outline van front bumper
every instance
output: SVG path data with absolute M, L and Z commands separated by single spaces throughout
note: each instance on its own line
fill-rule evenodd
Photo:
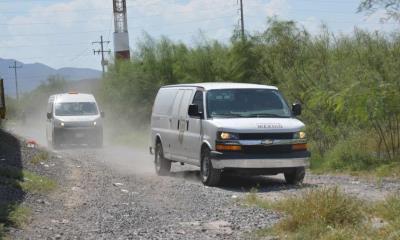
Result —
M 102 138 L 103 134 L 103 130 L 102 127 L 74 127 L 60 128 L 56 128 L 54 129 L 54 133 L 58 140 L 62 142 L 63 143 L 72 143 L 76 144 L 87 143 L 94 143 L 97 139 Z
M 306 151 L 288 153 L 276 154 L 251 155 L 238 153 L 224 153 L 213 151 L 211 154 L 212 164 L 214 168 L 219 169 L 230 169 L 228 168 L 237 169 L 279 169 L 283 168 L 306 167 L 310 167 L 309 157 L 310 159 L 310 152 Z

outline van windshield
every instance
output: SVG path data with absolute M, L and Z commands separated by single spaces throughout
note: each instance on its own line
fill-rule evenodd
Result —
M 61 103 L 56 103 L 55 108 L 55 115 L 58 116 L 81 116 L 96 115 L 98 114 L 98 110 L 95 102 L 65 102 Z
M 207 116 L 210 118 L 288 118 L 292 116 L 291 112 L 286 102 L 277 90 L 269 89 L 221 89 L 219 90 L 211 90 L 207 92 Z

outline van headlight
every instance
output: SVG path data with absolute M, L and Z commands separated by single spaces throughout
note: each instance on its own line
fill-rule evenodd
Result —
M 63 127 L 65 126 L 65 123 L 64 122 L 60 122 L 60 126 Z
M 93 123 L 93 126 L 97 126 L 97 122 L 95 120 Z
M 306 139 L 306 132 L 302 130 L 303 131 L 301 131 L 294 133 L 294 139 Z
M 218 132 L 218 139 L 223 140 L 239 140 L 239 134 L 226 132 Z

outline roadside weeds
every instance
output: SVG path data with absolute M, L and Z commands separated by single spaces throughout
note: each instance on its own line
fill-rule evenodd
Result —
M 13 189 L 27 193 L 34 194 L 45 195 L 56 189 L 57 185 L 56 182 L 46 177 L 40 176 L 32 172 L 25 170 L 22 171 L 22 179 L 19 175 L 17 170 L 10 167 L 5 168 L 0 166 L 0 185 L 6 186 Z M 32 213 L 29 207 L 24 205 L 23 202 L 13 202 L 6 204 L 0 204 L 0 239 L 5 238 L 6 236 L 7 227 L 23 228 L 26 224 L 30 221 Z
M 46 196 L 57 188 L 56 181 L 47 176 L 42 175 L 44 172 L 39 171 L 34 166 L 43 161 L 47 161 L 51 156 L 47 151 L 40 149 L 27 147 L 25 143 L 14 136 L 0 130 L 0 151 L 1 155 L 0 170 L 0 189 L 1 193 L 0 200 L 0 239 L 8 239 L 8 234 L 11 229 L 16 228 L 23 229 L 29 223 L 32 218 L 33 212 L 25 201 L 27 195 L 40 196 Z
M 337 187 L 323 187 L 309 190 L 298 196 L 290 196 L 278 201 L 271 201 L 263 199 L 257 196 L 257 192 L 253 189 L 243 200 L 244 204 L 258 207 L 279 212 L 283 215 L 282 219 L 273 227 L 259 230 L 254 233 L 252 237 L 259 239 L 272 236 L 277 239 L 326 239 L 330 240 L 349 239 L 400 239 L 400 195 L 399 193 L 388 196 L 384 201 L 374 202 L 364 201 L 352 196 L 346 194 Z

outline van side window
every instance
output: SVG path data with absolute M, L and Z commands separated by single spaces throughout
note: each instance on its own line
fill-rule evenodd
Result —
M 196 91 L 193 101 L 192 105 L 193 104 L 197 104 L 199 108 L 200 113 L 201 112 L 204 112 L 203 101 L 203 92 L 201 91 Z
M 155 101 L 154 106 L 153 112 L 156 114 L 163 115 L 167 115 L 171 112 L 174 100 L 175 100 L 177 94 L 177 90 L 172 88 L 171 89 L 165 88 L 164 89 L 160 89 Z

